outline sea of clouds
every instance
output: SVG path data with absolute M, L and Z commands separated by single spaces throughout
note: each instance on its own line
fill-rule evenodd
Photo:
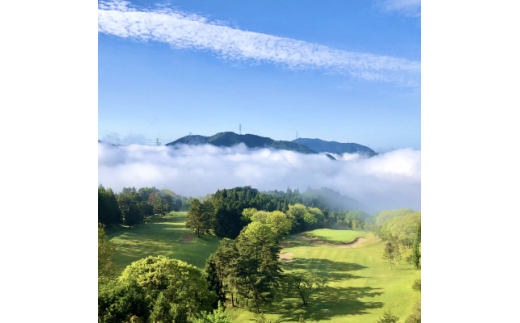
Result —
M 266 149 L 249 149 L 243 144 L 228 148 L 209 145 L 190 146 L 182 145 L 176 147 L 135 145 L 125 146 L 115 146 L 98 143 L 98 182 L 104 186 L 118 192 L 124 187 L 154 187 L 162 189 L 169 189 L 182 196 L 202 196 L 213 193 L 219 189 L 248 185 L 263 191 L 278 189 L 285 191 L 288 187 L 304 191 L 308 188 L 331 188 L 362 203 L 366 211 L 373 212 L 385 209 L 409 208 L 421 210 L 421 150 L 403 149 L 388 152 L 369 158 L 354 154 L 334 155 L 339 160 L 332 160 L 323 154 L 308 155 L 290 151 Z

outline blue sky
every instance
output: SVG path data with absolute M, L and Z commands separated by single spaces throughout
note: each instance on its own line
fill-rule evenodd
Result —
M 294 140 L 297 130 L 300 137 L 361 143 L 379 151 L 406 148 L 421 149 L 421 106 L 420 83 L 421 39 L 420 2 L 413 0 L 341 1 L 238 1 L 190 1 L 163 1 L 99 2 L 98 67 L 98 113 L 99 139 L 111 142 L 152 144 L 157 137 L 163 144 L 189 134 L 211 135 L 221 131 L 238 131 L 238 125 L 242 124 L 242 133 L 251 133 L 283 140 Z

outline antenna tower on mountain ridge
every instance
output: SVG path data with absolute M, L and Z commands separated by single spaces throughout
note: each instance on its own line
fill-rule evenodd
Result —
M 241 136 L 241 124 L 239 124 L 239 133 Z

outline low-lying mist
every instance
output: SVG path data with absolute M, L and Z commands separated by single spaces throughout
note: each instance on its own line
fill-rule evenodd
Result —
M 366 211 L 373 212 L 385 209 L 409 208 L 421 210 L 421 151 L 405 149 L 388 152 L 369 158 L 354 154 L 334 155 L 339 160 L 332 160 L 323 154 L 309 155 L 283 150 L 259 149 L 249 149 L 243 144 L 228 148 L 223 148 L 210 145 L 190 146 L 182 145 L 177 147 L 132 145 L 128 146 L 114 146 L 98 143 L 98 182 L 118 193 L 124 187 L 154 187 L 168 189 L 185 196 L 203 196 L 219 189 L 248 185 L 261 191 L 274 190 L 298 189 L 302 192 L 309 188 L 328 187 L 362 203 Z

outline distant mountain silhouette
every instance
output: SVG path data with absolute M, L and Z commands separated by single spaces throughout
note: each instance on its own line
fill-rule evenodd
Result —
M 317 154 L 317 152 L 300 143 L 288 141 L 277 141 L 270 138 L 249 134 L 242 135 L 231 132 L 221 132 L 210 137 L 194 135 L 185 136 L 165 145 L 168 146 L 173 146 L 179 144 L 195 145 L 204 144 L 209 144 L 220 147 L 230 147 L 243 142 L 248 148 L 271 148 L 281 150 L 285 150 L 294 151 L 306 154 Z
M 354 143 L 342 143 L 334 141 L 326 141 L 319 139 L 299 138 L 292 141 L 295 143 L 302 144 L 315 151 L 319 153 L 328 153 L 341 154 L 348 153 L 352 154 L 355 153 L 372 156 L 377 154 L 369 147 Z

